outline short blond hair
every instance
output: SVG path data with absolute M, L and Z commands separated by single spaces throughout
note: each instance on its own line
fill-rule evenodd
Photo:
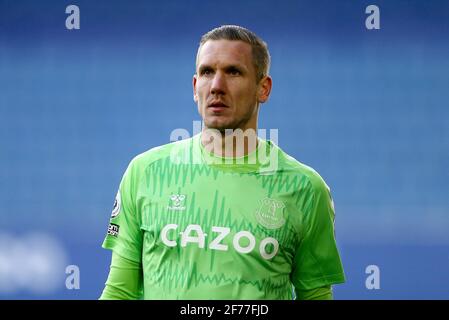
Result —
M 235 25 L 224 25 L 213 29 L 202 36 L 200 42 L 199 47 L 197 52 L 196 63 L 198 63 L 198 58 L 201 47 L 209 40 L 221 40 L 242 41 L 249 44 L 251 46 L 252 50 L 253 63 L 256 71 L 256 78 L 258 82 L 263 78 L 268 75 L 271 61 L 271 59 L 266 42 L 265 42 L 253 32 L 243 27 Z

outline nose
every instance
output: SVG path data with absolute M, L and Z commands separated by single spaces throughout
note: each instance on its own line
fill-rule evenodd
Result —
M 210 91 L 211 94 L 216 95 L 221 95 L 225 94 L 226 90 L 226 83 L 224 75 L 220 72 L 216 72 L 212 80 Z

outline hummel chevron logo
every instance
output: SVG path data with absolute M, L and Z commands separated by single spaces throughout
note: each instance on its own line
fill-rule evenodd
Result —
M 186 209 L 185 205 L 185 201 L 186 197 L 184 194 L 173 194 L 170 196 L 168 208 L 169 210 L 173 210 L 182 211 Z

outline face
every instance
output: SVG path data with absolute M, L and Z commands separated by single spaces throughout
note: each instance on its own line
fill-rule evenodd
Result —
M 198 110 L 203 119 L 206 127 L 221 130 L 239 128 L 243 130 L 250 128 L 256 129 L 259 103 L 265 102 L 268 98 L 271 88 L 271 78 L 267 77 L 257 82 L 255 69 L 252 58 L 252 49 L 250 45 L 242 41 L 218 40 L 209 40 L 201 46 L 198 56 L 196 73 L 193 78 L 194 99 L 198 106 Z

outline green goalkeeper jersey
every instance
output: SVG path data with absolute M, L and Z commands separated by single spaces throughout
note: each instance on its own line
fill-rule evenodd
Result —
M 335 240 L 334 225 L 334 208 L 329 188 L 316 171 L 292 158 L 270 141 L 259 139 L 257 149 L 243 158 L 226 158 L 218 157 L 204 149 L 199 134 L 191 138 L 154 148 L 134 158 L 129 165 L 120 184 L 103 247 L 110 249 L 128 259 L 141 263 L 143 274 L 144 299 L 292 299 L 292 285 L 300 290 L 308 290 L 344 282 L 345 276 Z

